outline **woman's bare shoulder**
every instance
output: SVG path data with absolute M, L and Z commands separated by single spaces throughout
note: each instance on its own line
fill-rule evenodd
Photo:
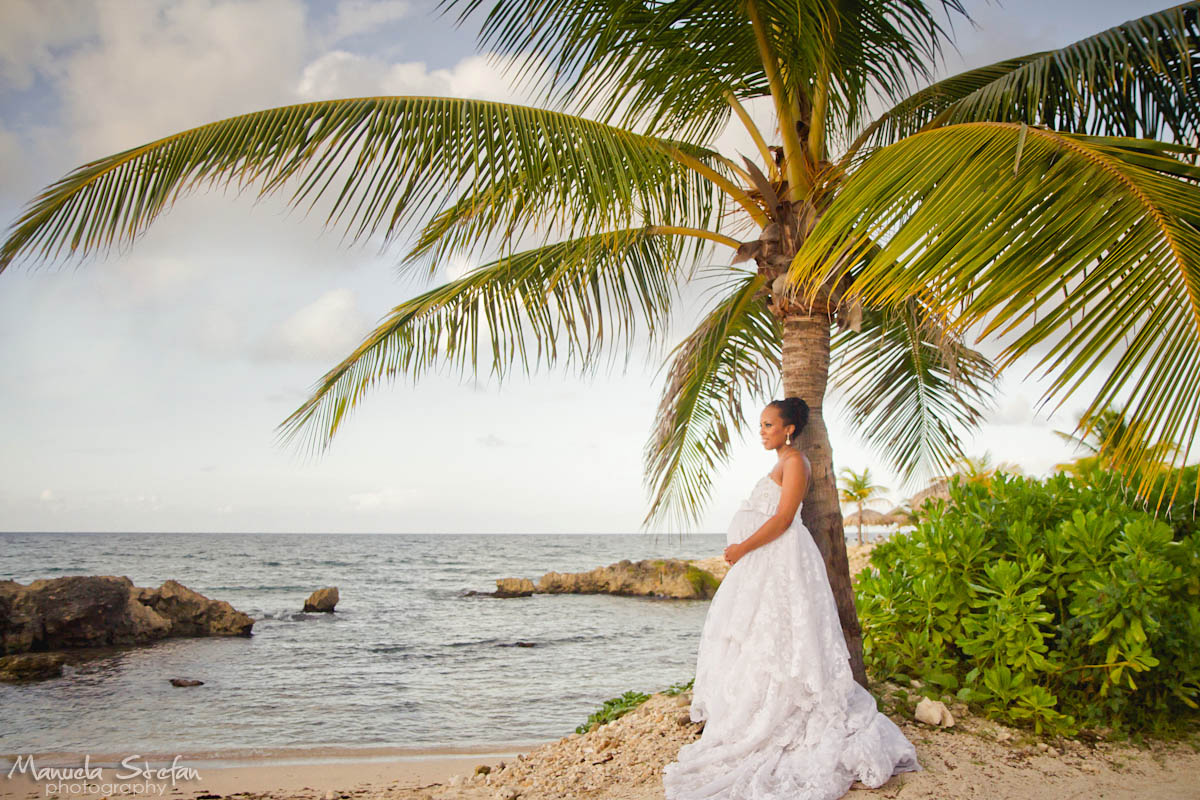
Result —
M 802 475 L 806 476 L 811 475 L 811 463 L 805 454 L 799 451 L 795 451 L 795 453 L 787 457 L 797 466 L 800 467 Z

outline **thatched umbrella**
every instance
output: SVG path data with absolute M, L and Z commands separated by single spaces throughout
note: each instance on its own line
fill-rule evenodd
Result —
M 914 517 L 913 512 L 909 509 L 902 506 L 896 506 L 884 515 L 883 525 L 903 525 L 912 524 Z
M 909 506 L 914 510 L 918 509 L 927 502 L 932 499 L 940 499 L 948 501 L 950 498 L 948 480 L 942 479 L 934 482 L 927 487 L 916 494 L 908 501 Z
M 846 516 L 843 522 L 844 526 L 848 527 L 853 525 L 858 527 L 860 544 L 862 543 L 862 527 L 866 526 L 886 524 L 884 521 L 885 517 L 881 512 L 867 508 L 860 510 Z

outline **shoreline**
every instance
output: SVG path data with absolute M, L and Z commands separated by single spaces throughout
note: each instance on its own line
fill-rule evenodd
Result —
M 539 741 L 490 746 L 413 748 L 372 746 L 359 747 L 247 748 L 186 753 L 82 753 L 56 752 L 0 755 L 0 798 L 16 800 L 118 797 L 187 797 L 247 795 L 306 791 L 322 797 L 362 793 L 364 787 L 417 790 L 449 782 L 455 775 L 472 774 L 479 764 L 496 765 L 551 742 Z M 29 758 L 37 770 L 70 770 L 74 776 L 30 774 Z

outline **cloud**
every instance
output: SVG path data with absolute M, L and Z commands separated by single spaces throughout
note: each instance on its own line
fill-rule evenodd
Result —
M 300 0 L 284 0 L 156 2 L 152 0 L 111 0 L 96 4 L 97 14 L 92 31 L 55 60 L 58 67 L 50 74 L 61 98 L 64 129 L 71 132 L 77 156 L 93 157 L 123 149 L 217 119 L 277 105 L 281 88 L 287 86 L 299 69 L 306 46 L 305 11 Z M 39 6 L 39 20 L 56 20 L 52 8 Z M 62 42 L 51 37 L 42 36 L 42 42 Z
M 0 88 L 26 90 L 32 87 L 38 75 L 52 75 L 60 71 L 55 59 L 54 51 L 86 36 L 96 23 L 94 8 L 74 0 L 5 0 L 3 7 L 3 23 L 0 27 Z
M 406 0 L 376 0 L 372 2 L 365 0 L 342 0 L 337 6 L 327 41 L 330 44 L 364 33 L 377 33 L 379 29 L 393 24 L 409 16 L 412 11 L 412 5 Z
M 450 69 L 429 69 L 424 62 L 405 62 L 393 63 L 340 50 L 334 50 L 321 56 L 304 67 L 296 92 L 300 99 L 312 100 L 381 95 L 428 95 L 480 99 L 509 102 L 532 103 L 537 93 L 530 87 L 519 88 L 502 75 L 516 67 L 516 60 L 510 57 L 473 56 L 463 59 Z
M 508 442 L 491 433 L 477 438 L 478 442 L 485 447 L 494 448 L 506 447 L 510 445 Z
M 52 490 L 48 488 L 41 490 L 40 496 L 40 500 L 44 502 L 52 502 L 56 499 L 54 494 Z
M 355 348 L 370 329 L 369 321 L 359 308 L 353 290 L 343 288 L 329 291 L 310 304 L 296 311 L 270 332 L 258 346 L 257 355 L 264 360 L 314 360 L 321 361 L 340 360 Z

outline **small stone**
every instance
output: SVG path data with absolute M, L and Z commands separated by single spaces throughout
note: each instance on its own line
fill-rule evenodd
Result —
M 173 686 L 180 687 L 187 687 L 200 686 L 205 683 L 202 681 L 193 679 L 173 678 L 169 680 Z
M 324 800 L 334 800 L 335 796 L 334 792 L 330 790 L 325 793 Z
M 675 704 L 678 706 L 690 706 L 691 702 L 691 699 L 682 694 L 675 698 Z
M 1039 751 L 1045 752 L 1050 748 L 1047 744 L 1043 742 L 1038 742 L 1036 746 Z
M 917 720 L 927 724 L 943 727 L 954 727 L 954 719 L 950 712 L 942 702 L 933 700 L 927 697 L 923 697 L 917 706 L 914 715 Z
M 491 771 L 491 766 L 484 764 L 476 766 L 475 771 L 475 775 L 488 775 Z

